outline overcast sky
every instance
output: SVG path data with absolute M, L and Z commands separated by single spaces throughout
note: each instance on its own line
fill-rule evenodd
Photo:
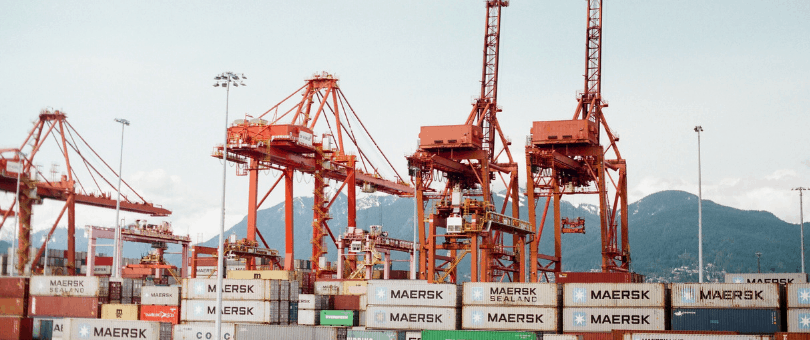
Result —
M 405 154 L 413 152 L 420 126 L 464 123 L 472 98 L 479 92 L 485 15 L 484 1 L 64 1 L 36 2 L 1 0 L 0 5 L 0 148 L 19 147 L 42 108 L 62 109 L 71 124 L 109 164 L 117 169 L 122 128 L 113 118 L 130 119 L 124 135 L 123 175 L 142 196 L 175 212 L 170 219 L 178 231 L 211 236 L 219 230 L 222 166 L 210 153 L 223 140 L 225 90 L 212 87 L 214 76 L 226 70 L 246 74 L 248 86 L 233 89 L 230 94 L 230 120 L 262 113 L 301 86 L 312 73 L 326 71 L 338 76 L 343 93 L 401 174 L 406 172 Z M 697 125 L 702 125 L 703 198 L 736 208 L 770 211 L 787 222 L 799 223 L 798 186 L 810 187 L 809 42 L 806 33 L 810 4 L 807 0 L 741 1 L 723 0 L 703 1 L 604 0 L 602 95 L 611 105 L 604 111 L 611 128 L 620 135 L 620 150 L 628 165 L 629 193 L 631 203 L 659 190 L 678 189 L 698 194 Z M 524 142 L 532 121 L 572 119 L 584 72 L 586 0 L 514 0 L 503 12 L 500 56 L 499 119 L 521 164 Z M 227 226 L 237 223 L 247 212 L 247 180 L 228 168 Z M 112 225 L 116 216 L 112 210 L 80 208 L 76 224 Z M 62 205 L 49 203 L 35 208 L 34 228 L 49 228 Z M 57 158 L 45 151 L 36 159 L 46 172 Z M 300 195 L 311 195 L 311 181 L 301 177 L 295 188 Z M 278 174 L 268 173 L 261 176 L 260 186 L 265 192 Z M 6 209 L 14 194 L 0 194 L 0 208 Z M 283 190 L 278 190 L 263 207 L 281 202 Z M 140 217 L 123 213 L 128 222 Z

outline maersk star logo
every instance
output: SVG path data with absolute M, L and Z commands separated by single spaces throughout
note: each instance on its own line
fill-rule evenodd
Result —
M 584 312 L 574 312 L 573 315 L 573 325 L 576 326 L 587 326 L 587 314 Z
M 195 292 L 198 294 L 203 294 L 205 291 L 205 284 L 202 282 L 197 282 L 195 285 Z
M 85 338 L 89 337 L 90 335 L 90 326 L 87 324 L 81 324 L 79 327 L 79 336 Z
M 810 288 L 804 288 L 802 289 L 798 289 L 797 293 L 799 302 L 802 303 L 810 303 Z
M 387 298 L 387 289 L 383 287 L 378 287 L 376 290 L 375 294 L 377 300 L 386 300 Z
M 381 324 L 386 322 L 386 315 L 385 311 L 379 311 L 375 313 L 374 317 L 376 322 Z
M 202 315 L 204 311 L 204 307 L 200 303 L 196 303 L 198 304 L 195 304 L 194 311 L 195 315 Z
M 473 311 L 471 314 L 471 322 L 474 324 L 481 324 L 483 321 L 484 317 L 482 312 L 478 311 Z
M 483 301 L 483 288 L 481 287 L 475 287 L 473 288 L 472 289 L 472 300 L 475 301 Z
M 810 329 L 810 314 L 806 313 L 802 313 L 798 315 L 799 325 L 799 329 Z
M 681 292 L 681 302 L 684 303 L 695 303 L 695 292 L 694 288 L 683 288 Z
M 585 303 L 586 301 L 586 292 L 585 288 L 574 288 L 572 292 L 573 302 L 578 303 Z
M 741 277 L 734 277 L 733 279 L 733 283 L 744 283 L 744 279 Z

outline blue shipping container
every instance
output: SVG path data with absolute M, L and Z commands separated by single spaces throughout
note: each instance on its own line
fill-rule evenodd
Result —
M 672 308 L 671 330 L 719 331 L 734 331 L 744 334 L 759 334 L 779 332 L 781 322 L 779 310 L 773 309 L 725 309 L 703 308 Z

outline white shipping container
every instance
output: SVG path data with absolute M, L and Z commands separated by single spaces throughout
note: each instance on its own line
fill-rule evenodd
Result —
M 141 298 L 141 304 L 146 305 L 157 305 L 178 306 L 180 301 L 180 289 L 177 287 L 155 286 L 144 286 L 140 288 L 141 292 L 140 296 Z
M 424 329 L 439 330 L 456 330 L 458 326 L 458 310 L 454 307 L 450 308 L 430 307 L 396 306 L 369 306 L 366 312 L 366 321 L 365 326 L 369 329 L 412 330 L 420 330 Z
M 196 323 L 187 323 L 174 325 L 173 340 L 216 340 L 216 330 L 214 322 Z M 231 323 L 221 323 L 221 336 L 218 340 L 234 340 L 235 324 Z
M 810 309 L 797 309 L 789 308 L 787 315 L 787 331 L 789 332 L 810 333 Z
M 465 282 L 463 285 L 463 305 L 523 306 L 529 306 L 542 307 L 557 306 L 557 285 L 552 283 L 507 283 L 495 282 L 491 283 L 473 282 Z
M 810 284 L 788 284 L 786 289 L 787 295 L 787 308 L 810 308 Z
M 422 340 L 421 333 L 421 331 L 407 331 L 409 332 L 405 332 L 405 340 Z
M 462 291 L 456 284 L 439 284 L 417 283 L 410 281 L 396 281 L 388 282 L 385 280 L 373 280 L 368 282 L 368 289 L 367 302 L 369 306 L 377 305 L 388 306 L 422 306 L 445 307 L 455 307 L 460 305 L 461 300 L 458 295 Z
M 563 308 L 563 332 L 608 332 L 615 329 L 628 330 L 665 330 L 665 308 L 585 308 Z
M 661 308 L 665 307 L 665 285 L 662 283 L 567 283 L 563 285 L 563 306 L 570 307 L 575 306 L 580 307 L 656 307 Z
M 666 333 L 626 333 L 622 335 L 624 340 L 771 340 L 771 335 L 732 335 L 710 334 L 688 334 Z
M 305 309 L 314 310 L 328 309 L 329 300 L 329 296 L 309 294 L 299 294 L 298 302 L 298 306 L 299 310 Z
M 64 318 L 63 339 L 68 340 L 97 340 L 124 339 L 133 338 L 151 340 L 160 340 L 160 322 L 129 320 L 93 319 L 71 318 Z
M 99 280 L 97 277 L 77 276 L 32 276 L 30 280 L 29 291 L 30 295 L 43 296 L 59 296 L 82 297 L 99 297 Z
M 298 325 L 318 325 L 320 318 L 320 310 L 304 310 L 298 309 Z
M 673 283 L 671 289 L 671 303 L 673 308 L 779 308 L 779 302 L 778 285 L 773 283 L 761 284 L 709 283 L 705 284 L 693 283 Z
M 270 301 L 238 300 L 223 300 L 222 305 L 222 322 L 251 323 L 269 323 L 271 318 Z M 182 300 L 181 305 L 181 321 L 215 321 L 216 317 L 216 300 Z
M 725 273 L 725 283 L 767 283 L 790 284 L 808 283 L 807 274 L 797 273 Z
M 314 284 L 314 293 L 317 295 L 341 295 L 342 293 L 343 283 L 340 281 L 316 281 Z
M 505 306 L 464 306 L 462 309 L 462 329 L 467 330 L 498 330 L 521 331 L 538 331 L 557 332 L 557 311 L 556 307 Z
M 267 292 L 269 285 L 269 281 L 265 280 L 249 280 L 223 279 L 222 300 L 269 300 Z M 217 299 L 217 279 L 184 279 L 182 299 Z

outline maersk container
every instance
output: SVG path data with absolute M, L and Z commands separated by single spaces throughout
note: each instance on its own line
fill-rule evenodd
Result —
M 122 339 L 133 338 L 151 340 L 160 340 L 160 322 L 124 320 L 90 319 L 64 318 L 63 340 L 99 340 Z
M 215 322 L 209 322 L 201 323 L 195 322 L 182 324 L 174 325 L 173 338 L 175 340 L 217 340 L 216 333 Z M 221 336 L 218 340 L 233 340 L 234 338 L 235 324 L 231 323 L 221 323 Z
M 63 318 L 33 318 L 33 331 L 32 335 L 34 339 L 40 339 L 41 337 L 40 332 L 42 328 L 43 321 L 50 321 L 50 333 L 53 338 L 62 338 L 63 323 Z
M 98 318 L 99 314 L 99 299 L 94 297 L 65 297 L 43 296 L 31 296 L 29 300 L 29 306 L 28 310 L 30 316 L 47 317 L 62 317 L 85 318 Z
M 787 311 L 787 332 L 810 333 L 810 309 L 801 309 L 789 308 Z
M 235 339 L 242 340 L 265 340 L 269 339 L 280 340 L 320 339 L 327 340 L 342 340 L 346 339 L 347 329 L 340 327 L 330 327 L 287 325 L 262 325 L 236 324 Z
M 406 331 L 405 334 L 405 340 L 422 340 L 421 333 L 423 332 L 419 331 Z
M 297 324 L 302 325 L 318 325 L 320 320 L 320 310 L 298 310 L 298 317 Z
M 789 284 L 793 284 L 808 283 L 807 274 L 799 273 L 725 273 L 725 283 L 766 283 Z
M 223 279 L 222 300 L 269 300 L 267 292 L 269 284 L 267 280 L 251 280 Z M 213 299 L 217 299 L 217 279 L 185 279 L 183 284 L 182 299 L 200 300 Z
M 343 285 L 342 281 L 316 281 L 314 284 L 314 293 L 317 295 L 338 295 L 342 293 Z
M 627 333 L 623 334 L 623 340 L 770 340 L 772 336 L 766 335 L 731 335 L 709 334 L 694 334 L 672 333 L 642 333 Z
M 320 310 L 320 325 L 331 326 L 341 326 L 350 327 L 359 325 L 358 320 L 359 315 L 357 311 L 349 310 Z
M 787 308 L 810 308 L 810 284 L 788 284 L 786 289 L 787 299 Z
M 614 330 L 665 330 L 665 321 L 666 313 L 664 308 L 603 308 L 583 307 L 581 308 L 569 307 L 563 309 L 563 331 L 579 333 L 582 332 L 608 332 Z
M 269 301 L 235 300 L 224 300 L 222 303 L 222 322 L 268 323 L 271 322 L 271 310 Z M 215 321 L 216 317 L 216 300 L 181 300 L 181 321 Z
M 150 305 L 179 306 L 180 298 L 180 290 L 178 287 L 158 286 L 144 286 L 140 288 L 141 304 Z
M 464 306 L 462 309 L 462 329 L 467 330 L 502 330 L 557 332 L 557 307 L 540 307 L 518 306 L 505 307 L 499 306 L 473 306 Z
M 346 340 L 405 340 L 406 332 L 400 331 L 367 330 L 358 330 L 348 329 L 347 334 Z
M 366 312 L 365 325 L 368 329 L 401 330 L 421 330 L 425 329 L 444 330 L 456 330 L 460 326 L 458 318 L 459 314 L 455 307 L 424 307 L 402 306 L 369 306 Z
M 375 305 L 388 306 L 422 306 L 445 307 L 455 307 L 459 306 L 461 301 L 458 296 L 461 291 L 457 285 L 453 284 L 439 284 L 417 283 L 410 281 L 401 281 L 373 280 L 368 282 L 368 298 L 367 302 L 369 306 Z
M 674 283 L 671 287 L 671 304 L 673 308 L 729 308 L 733 309 L 750 308 L 779 308 L 779 294 L 778 284 L 771 283 L 753 284 L 711 283 L 702 284 L 696 283 Z
M 311 309 L 309 310 L 318 309 L 328 309 L 329 297 L 324 295 L 306 294 L 299 294 L 298 305 L 298 309 Z
M 721 308 L 673 308 L 671 312 L 671 330 L 724 331 L 732 331 L 747 334 L 755 334 L 774 333 L 780 330 L 780 313 L 778 309 L 743 309 Z
M 99 280 L 97 277 L 75 276 L 32 276 L 30 280 L 29 291 L 31 296 L 89 297 L 99 297 Z
M 481 331 L 459 330 L 424 330 L 421 334 L 422 340 L 537 340 L 538 336 L 534 333 L 530 332 L 498 331 Z
M 557 307 L 557 285 L 552 283 L 509 283 L 495 282 L 491 283 L 473 282 L 465 282 L 463 285 L 463 305 L 517 306 L 553 307 Z
M 563 285 L 563 306 L 568 307 L 648 307 L 664 308 L 666 291 L 664 283 L 567 283 Z

